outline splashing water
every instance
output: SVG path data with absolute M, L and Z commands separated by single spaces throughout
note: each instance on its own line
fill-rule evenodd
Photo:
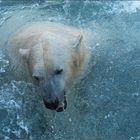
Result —
M 3 49 L 0 50 L 0 139 L 49 139 L 47 140 L 71 139 L 76 140 L 81 139 L 86 140 L 86 139 L 119 140 L 124 139 L 135 140 L 139 140 L 140 128 L 140 112 L 139 114 L 140 106 L 140 42 L 139 38 L 140 34 L 140 1 L 106 1 L 108 2 L 86 0 L 84 1 L 69 1 L 71 0 L 49 1 L 44 0 L 40 1 L 8 1 L 0 0 L 0 45 Z M 58 22 L 82 28 L 91 31 L 93 40 L 91 46 L 92 60 L 90 63 L 90 68 L 85 78 L 78 82 L 72 90 L 69 96 L 69 105 L 67 110 L 62 113 L 56 113 L 46 109 L 43 104 L 42 100 L 38 93 L 38 89 L 33 85 L 24 81 L 15 81 L 11 74 L 8 57 L 5 53 L 5 44 L 9 36 L 24 23 L 32 21 L 47 21 Z
M 4 73 L 6 71 L 6 67 L 9 65 L 9 61 L 4 59 L 5 57 L 2 51 L 0 51 L 0 73 Z

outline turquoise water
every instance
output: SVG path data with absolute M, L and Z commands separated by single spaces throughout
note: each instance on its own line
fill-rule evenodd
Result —
M 106 1 L 93 1 L 89 0 L 81 1 L 62 0 L 58 1 L 53 0 L 51 1 L 33 1 L 21 0 L 23 1 L 11 0 L 0 0 L 0 45 L 2 48 L 0 51 L 0 139 L 33 139 L 61 140 L 65 139 L 80 140 L 130 140 L 140 140 L 140 38 L 140 1 Z M 21 81 L 10 80 L 12 76 L 10 70 L 9 63 L 10 63 L 5 53 L 5 44 L 10 34 L 12 33 L 22 25 L 27 22 L 34 21 L 49 21 L 62 23 L 86 29 L 92 32 L 92 43 L 90 47 L 92 58 L 85 78 L 77 83 L 69 95 L 69 101 L 67 111 L 60 113 L 53 112 L 45 108 L 36 88 L 32 84 Z

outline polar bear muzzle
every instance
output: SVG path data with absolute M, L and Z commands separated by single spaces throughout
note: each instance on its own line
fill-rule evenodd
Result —
M 65 92 L 64 93 L 64 98 L 63 102 L 59 102 L 59 100 L 57 99 L 53 102 L 49 102 L 45 100 L 47 99 L 43 98 L 44 103 L 46 108 L 53 110 L 56 110 L 57 112 L 61 112 L 65 110 L 67 107 L 67 102 Z
M 65 110 L 67 106 L 66 93 L 65 89 L 65 85 L 64 80 L 62 74 L 58 74 L 58 73 L 50 77 L 45 79 L 46 80 L 42 80 L 41 79 L 40 86 L 42 90 L 42 96 L 44 103 L 46 107 L 47 108 L 52 110 L 56 110 L 57 112 L 61 112 Z

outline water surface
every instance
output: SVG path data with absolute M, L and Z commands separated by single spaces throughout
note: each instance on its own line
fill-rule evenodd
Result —
M 0 0 L 0 45 L 3 49 L 0 50 L 0 139 L 34 139 L 61 140 L 65 139 L 80 140 L 85 140 L 89 139 L 94 140 L 100 139 L 101 140 L 140 140 L 140 59 L 140 1 L 106 1 L 93 1 L 89 0 L 81 1 L 62 0 L 58 1 L 46 1 L 24 0 L 20 1 L 14 0 Z M 32 21 L 49 21 L 62 23 L 91 31 L 92 33 L 92 43 L 90 47 L 92 58 L 85 78 L 77 83 L 69 96 L 69 105 L 66 111 L 62 113 L 53 112 L 45 108 L 36 88 L 32 84 L 21 81 L 10 80 L 12 76 L 10 71 L 9 60 L 5 53 L 5 44 L 9 36 L 22 25 Z

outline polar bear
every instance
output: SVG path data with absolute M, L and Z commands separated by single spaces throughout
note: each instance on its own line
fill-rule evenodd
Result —
M 41 90 L 41 95 L 45 105 L 48 109 L 55 110 L 58 112 L 65 110 L 67 106 L 66 95 L 67 91 L 69 91 L 71 87 L 79 76 L 81 75 L 84 70 L 89 59 L 89 51 L 86 43 L 86 36 L 83 31 L 79 29 L 61 24 L 50 22 L 34 22 L 25 24 L 13 34 L 10 36 L 8 43 L 8 52 L 12 65 L 13 70 L 15 73 L 16 78 L 20 80 L 24 79 L 32 81 L 34 84 L 39 86 Z

